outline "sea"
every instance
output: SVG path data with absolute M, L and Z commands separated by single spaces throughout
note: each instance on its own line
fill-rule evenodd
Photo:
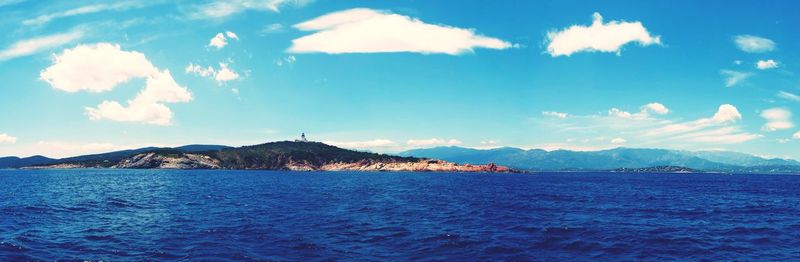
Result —
M 488 261 L 645 261 L 662 260 L 753 261 L 800 261 L 800 175 L 778 175 L 575 173 L 488 174 L 466 173 L 411 173 L 152 170 L 89 170 L 0 170 L 0 261 L 60 260 L 119 261 L 144 260 L 167 261 L 353 261 Z

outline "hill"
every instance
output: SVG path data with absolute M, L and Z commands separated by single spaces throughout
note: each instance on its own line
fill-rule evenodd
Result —
M 702 151 L 696 152 L 660 149 L 619 148 L 596 151 L 575 151 L 563 150 L 547 151 L 539 149 L 526 150 L 515 148 L 475 149 L 456 147 L 435 147 L 437 148 L 418 149 L 401 152 L 400 156 L 427 157 L 441 159 L 458 163 L 467 163 L 478 164 L 491 162 L 517 169 L 547 171 L 611 170 L 623 168 L 633 169 L 668 166 L 681 167 L 698 170 L 724 172 L 762 172 L 791 173 L 800 172 L 800 162 L 784 159 L 769 159 L 741 153 L 721 151 Z

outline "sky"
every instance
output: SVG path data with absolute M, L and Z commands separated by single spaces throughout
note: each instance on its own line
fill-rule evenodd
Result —
M 387 153 L 437 146 L 540 148 L 544 149 L 597 150 L 621 147 L 690 150 L 728 150 L 770 157 L 800 159 L 800 71 L 799 1 L 577 1 L 349 0 L 67 1 L 0 0 L 0 89 L 0 156 L 68 156 L 150 146 L 176 146 L 188 144 L 220 144 L 236 146 L 295 139 L 304 131 L 308 138 L 347 148 Z

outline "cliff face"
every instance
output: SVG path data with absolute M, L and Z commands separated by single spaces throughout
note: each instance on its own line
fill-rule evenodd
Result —
M 138 154 L 128 158 L 124 159 L 111 168 L 149 169 L 217 169 L 221 168 L 219 160 L 211 158 L 210 156 L 195 154 L 184 153 L 171 155 L 164 155 L 151 152 L 149 153 Z
M 353 163 L 331 163 L 320 166 L 317 170 L 334 171 L 406 171 L 429 172 L 513 172 L 509 168 L 498 166 L 493 164 L 483 165 L 473 165 L 467 164 L 461 165 L 449 162 L 438 160 L 423 160 L 406 162 L 383 162 L 361 161 Z

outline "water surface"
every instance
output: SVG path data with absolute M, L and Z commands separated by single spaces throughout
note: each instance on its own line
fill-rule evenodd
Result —
M 248 171 L 81 170 L 0 170 L 0 260 L 191 260 L 199 259 L 220 260 L 403 260 L 410 259 L 455 260 L 662 260 L 666 259 L 711 260 L 800 260 L 800 176 L 770 175 L 560 173 L 532 174 L 362 173 L 335 172 L 305 173 Z

